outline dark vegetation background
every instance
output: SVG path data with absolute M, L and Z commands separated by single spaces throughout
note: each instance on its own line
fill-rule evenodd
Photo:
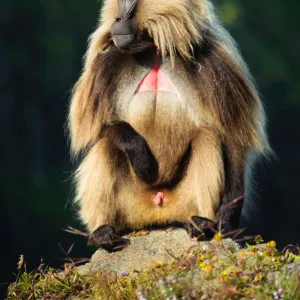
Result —
M 80 74 L 82 57 L 85 51 L 87 37 L 95 29 L 97 16 L 101 1 L 66 0 L 62 1 L 50 0 L 41 1 L 33 0 L 0 0 L 0 149 L 0 283 L 13 281 L 18 255 L 24 254 L 29 269 L 38 266 L 41 258 L 53 266 L 61 266 L 64 255 L 58 244 L 67 249 L 75 240 L 75 245 L 71 257 L 88 257 L 93 249 L 87 249 L 84 239 L 68 235 L 61 230 L 68 225 L 79 226 L 72 211 L 70 176 L 72 169 L 69 159 L 67 140 L 64 134 L 64 125 L 71 88 Z M 269 120 L 269 129 L 270 141 L 279 159 L 260 166 L 255 177 L 257 194 L 254 198 L 256 209 L 251 215 L 247 225 L 250 233 L 261 233 L 265 239 L 275 239 L 281 248 L 289 243 L 300 244 L 300 203 L 299 194 L 300 144 L 300 49 L 299 20 L 300 2 L 291 0 L 251 0 L 216 0 L 219 13 L 226 26 L 239 44 L 261 91 Z

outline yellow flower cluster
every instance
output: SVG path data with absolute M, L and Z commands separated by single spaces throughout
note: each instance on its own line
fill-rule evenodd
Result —
M 277 248 L 276 247 L 276 242 L 272 240 L 273 241 L 270 241 L 267 243 L 267 247 L 271 249 Z
M 243 251 L 239 251 L 241 252 L 239 253 L 242 258 L 244 258 L 248 257 L 248 251 L 244 250 L 241 250 Z
M 213 267 L 212 265 L 208 265 L 204 263 L 200 263 L 200 268 L 201 266 L 202 270 L 207 271 L 205 272 L 210 273 L 212 271 Z
M 200 262 L 201 261 L 204 261 L 205 257 L 202 253 L 199 257 Z
M 254 278 L 254 282 L 256 282 L 261 281 L 263 276 L 262 273 L 259 272 L 259 274 L 258 272 Z
M 221 281 L 223 282 L 227 282 L 228 280 L 228 276 L 229 278 L 228 273 L 228 271 L 227 270 L 223 270 L 221 273 Z

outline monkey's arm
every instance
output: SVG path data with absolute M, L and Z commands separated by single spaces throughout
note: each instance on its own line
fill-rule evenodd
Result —
M 74 89 L 71 104 L 69 116 L 69 127 L 72 145 L 71 143 L 73 153 L 77 154 L 91 147 L 99 137 L 104 125 L 112 121 L 113 101 L 113 94 L 118 80 L 117 75 L 120 71 L 119 64 L 121 53 L 114 48 L 109 51 L 99 53 L 94 57 L 93 61 L 86 64 L 85 69 Z
M 248 150 L 243 147 L 237 143 L 233 143 L 233 141 L 225 141 L 223 147 L 223 159 L 225 175 L 225 187 L 223 199 L 221 199 L 221 204 L 217 212 L 216 219 L 216 226 L 218 230 L 222 230 L 222 232 L 230 232 L 238 228 L 242 211 L 245 195 L 245 176 Z
M 146 182 L 151 182 L 155 180 L 158 174 L 158 164 L 147 143 L 145 139 L 134 130 L 128 123 L 124 122 L 119 123 L 105 126 L 103 131 L 103 135 L 107 137 L 121 150 L 126 153 L 127 156 L 136 175 Z

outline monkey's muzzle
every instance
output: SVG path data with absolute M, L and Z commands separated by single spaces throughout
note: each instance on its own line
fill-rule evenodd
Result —
M 135 15 L 135 11 L 137 3 L 137 0 L 119 0 L 119 6 L 120 14 L 112 25 L 111 28 L 111 32 L 113 41 L 116 47 L 122 50 L 126 50 L 133 44 L 136 39 L 137 32 L 137 28 Z
M 128 49 L 134 42 L 136 39 L 137 27 L 136 29 L 135 19 L 124 20 L 117 18 L 115 22 L 112 24 L 111 28 L 111 32 L 113 41 L 117 48 L 124 50 Z
M 113 40 L 115 45 L 120 49 L 126 50 L 127 49 L 128 49 L 135 39 L 135 35 L 133 34 L 130 34 L 126 35 L 117 35 L 113 36 Z

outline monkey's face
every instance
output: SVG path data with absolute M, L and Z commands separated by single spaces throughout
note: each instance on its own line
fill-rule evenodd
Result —
M 103 31 L 107 31 L 106 34 L 109 41 L 113 40 L 118 48 L 124 50 L 128 50 L 132 52 L 137 52 L 149 47 L 151 41 L 159 49 L 163 57 L 168 55 L 173 59 L 176 54 L 187 60 L 192 58 L 193 45 L 199 44 L 201 37 L 201 31 L 205 25 L 208 14 L 207 13 L 211 8 L 210 4 L 205 0 L 113 0 L 107 0 L 102 11 L 102 23 Z

